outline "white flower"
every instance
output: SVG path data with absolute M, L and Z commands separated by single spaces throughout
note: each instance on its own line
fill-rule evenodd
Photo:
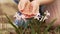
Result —
M 22 13 L 21 17 L 25 22 L 25 17 Z
M 17 15 L 17 11 L 16 14 L 12 17 L 17 17 L 18 13 Z
M 47 9 L 45 13 L 44 11 L 45 16 L 41 16 L 43 17 L 39 20 L 41 21 L 45 21 L 44 20 L 48 19 L 48 16 L 50 16 L 50 14 Z
M 40 21 L 44 21 L 45 20 L 49 18 L 46 16 L 44 17 L 43 15 L 42 18 L 41 17 Z
M 20 13 L 15 12 L 17 13 L 13 16 L 17 19 L 20 20 L 21 19 L 21 15 L 18 14 Z
M 46 12 L 43 14 L 46 14 L 43 20 L 43 21 L 47 19 L 49 18 L 47 17 L 51 15 L 50 14 L 47 9 Z
M 43 21 L 49 18 L 46 16 L 45 16 L 43 20 Z
M 50 16 L 50 14 L 47 9 L 46 12 L 43 13 L 47 15 L 45 16 Z
M 36 16 L 34 16 L 34 20 L 35 19 L 39 20 L 40 16 L 40 12 L 39 14 L 38 12 Z
M 41 21 L 42 21 L 44 16 L 42 16 L 40 20 Z
M 20 16 L 23 18 L 25 18 L 25 16 L 23 15 Z

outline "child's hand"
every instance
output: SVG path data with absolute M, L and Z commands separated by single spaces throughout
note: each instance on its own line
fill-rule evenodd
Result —
M 33 11 L 32 9 L 33 14 L 35 14 L 35 16 L 38 12 L 39 14 L 39 5 L 37 1 L 32 1 L 31 3 L 33 7 Z
M 28 15 L 32 14 L 32 8 L 33 8 L 30 2 L 28 2 L 27 4 L 26 2 L 24 9 L 20 11 L 24 14 L 28 14 Z
M 25 4 L 29 1 L 27 0 L 20 0 L 19 5 L 18 3 L 18 7 L 19 11 L 24 9 L 25 8 Z

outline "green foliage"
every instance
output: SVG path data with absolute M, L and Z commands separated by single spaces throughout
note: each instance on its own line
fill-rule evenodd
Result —
M 14 27 L 16 32 L 18 33 L 16 34 L 20 34 L 19 30 L 13 23 L 9 17 L 5 14 L 5 15 L 7 18 L 9 23 Z
M 41 29 L 40 29 L 42 25 L 44 22 L 43 20 L 41 21 L 34 19 L 33 18 L 30 22 L 32 23 L 29 23 L 31 28 L 31 34 L 41 34 Z M 13 23 L 10 18 L 6 15 L 7 18 L 9 23 L 14 27 L 16 32 L 18 33 L 16 34 L 24 34 L 20 32 L 23 32 L 21 28 L 19 28 L 15 25 Z M 49 29 L 50 27 L 51 29 L 51 27 L 56 20 L 55 18 L 54 20 L 50 22 L 50 25 L 49 23 L 43 32 L 43 34 L 47 34 L 47 33 Z M 20 30 L 20 31 L 19 32 L 19 30 Z
M 47 24 L 49 25 L 45 28 L 44 33 L 44 34 L 48 34 L 47 33 L 49 29 L 50 27 L 51 29 L 51 27 L 56 20 L 55 18 L 54 20 L 49 23 L 51 24 Z

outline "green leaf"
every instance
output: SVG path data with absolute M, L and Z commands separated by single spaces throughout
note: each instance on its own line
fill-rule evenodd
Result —
M 35 19 L 33 19 L 29 21 L 29 23 L 31 26 L 30 25 L 31 29 L 31 34 L 36 34 L 35 31 L 33 23 L 34 25 L 34 21 L 33 20 Z
M 20 34 L 19 30 L 13 23 L 9 17 L 5 14 L 5 15 L 7 18 L 9 23 L 14 27 L 16 32 L 18 33 L 16 34 Z
M 48 34 L 47 33 L 49 29 L 53 24 L 56 20 L 55 18 L 54 20 L 50 22 L 50 23 L 44 31 L 44 34 Z
M 31 34 L 36 34 L 34 29 L 32 25 L 31 28 L 32 31 Z
M 60 25 L 56 27 L 54 31 L 56 31 L 56 32 L 60 31 Z

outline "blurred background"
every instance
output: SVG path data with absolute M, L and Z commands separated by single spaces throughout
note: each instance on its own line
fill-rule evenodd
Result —
M 13 21 L 13 17 L 16 11 L 18 11 L 17 6 L 17 4 L 13 1 L 15 0 L 0 0 L 0 34 L 13 34 L 10 32 L 14 32 L 14 29 L 7 21 L 7 20 L 4 14 L 6 13 L 8 16 L 9 14 L 9 16 Z M 16 33 L 14 33 L 14 34 L 15 34 Z
M 16 12 L 17 10 L 18 12 L 17 3 L 16 4 L 14 0 L 0 0 L 0 34 L 16 34 L 13 27 L 8 23 L 6 17 L 5 16 L 5 12 L 8 16 L 9 14 L 9 16 L 13 21 L 14 18 L 13 17 Z M 52 4 L 48 4 L 46 8 L 50 13 L 51 14 L 48 20 L 45 21 L 49 22 L 55 18 L 57 18 L 57 20 L 54 24 L 54 26 L 60 25 L 60 0 L 55 0 Z M 13 32 L 15 33 L 12 33 Z

